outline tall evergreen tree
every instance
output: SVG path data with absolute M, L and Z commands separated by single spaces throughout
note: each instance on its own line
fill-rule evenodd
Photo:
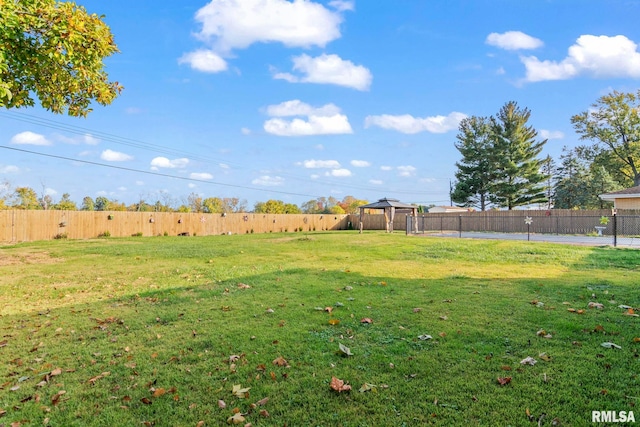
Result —
M 503 106 L 497 115 L 491 119 L 491 133 L 493 141 L 492 159 L 496 167 L 494 179 L 491 186 L 491 199 L 497 205 L 511 210 L 516 207 L 545 201 L 544 184 L 545 177 L 541 172 L 541 161 L 537 158 L 547 140 L 536 141 L 537 131 L 531 126 L 526 126 L 531 114 L 527 108 L 520 109 L 515 101 L 510 101 Z
M 463 157 L 456 165 L 458 169 L 455 174 L 456 180 L 455 186 L 451 195 L 452 201 L 461 206 L 468 207 L 476 207 L 483 211 L 487 209 L 489 202 L 490 188 L 494 175 L 493 157 L 492 153 L 493 147 L 489 122 L 488 118 L 472 116 L 461 121 L 455 145 Z
M 560 158 L 561 163 L 557 170 L 555 181 L 555 202 L 554 207 L 560 209 L 571 209 L 584 208 L 588 204 L 589 194 L 588 183 L 591 178 L 587 167 L 579 158 L 574 151 L 568 150 L 565 146 L 564 153 Z

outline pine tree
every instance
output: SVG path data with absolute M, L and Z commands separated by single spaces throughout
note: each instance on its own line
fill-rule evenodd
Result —
M 472 116 L 463 120 L 459 126 L 459 132 L 455 145 L 463 159 L 456 163 L 458 169 L 455 174 L 456 183 L 451 196 L 453 202 L 466 207 L 477 207 L 483 211 L 487 209 L 489 202 L 489 189 L 493 179 L 492 150 L 492 143 L 489 122 L 488 118 Z
M 494 179 L 491 186 L 491 199 L 497 205 L 511 210 L 516 207 L 545 201 L 544 184 L 545 177 L 541 172 L 541 161 L 537 158 L 547 140 L 536 141 L 537 131 L 531 126 L 526 126 L 530 116 L 530 110 L 519 108 L 516 102 L 510 101 L 503 106 L 496 117 L 491 117 L 491 133 L 493 141 L 492 162 L 496 166 Z
M 588 183 L 591 178 L 588 168 L 580 160 L 574 151 L 571 151 L 564 147 L 564 154 L 560 157 L 561 163 L 557 170 L 556 176 L 555 195 L 555 203 L 554 207 L 560 209 L 571 209 L 584 208 L 588 204 L 589 194 Z

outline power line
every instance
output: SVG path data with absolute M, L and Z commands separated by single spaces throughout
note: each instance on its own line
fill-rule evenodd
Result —
M 78 126 L 62 123 L 28 114 L 9 111 L 0 111 L 0 116 L 25 123 L 63 131 L 78 135 L 89 135 L 105 141 L 166 155 L 190 157 L 192 159 L 207 162 L 215 162 L 229 165 L 241 170 L 257 171 L 248 168 L 243 165 L 212 157 L 200 155 L 159 145 L 149 143 L 139 140 Z M 327 180 L 305 178 L 286 172 L 279 172 L 277 174 L 302 182 L 328 185 L 364 191 L 377 192 L 382 190 L 378 187 L 371 187 Z M 441 192 L 411 191 L 386 189 L 386 191 L 398 194 L 416 195 L 438 194 Z M 236 188 L 254 189 L 258 191 L 267 191 L 251 187 L 235 186 Z M 285 194 L 297 194 L 278 191 L 268 191 Z M 110 167 L 110 165 L 95 163 L 103 166 Z M 235 187 L 234 185 L 218 183 L 224 185 Z M 170 176 L 172 175 L 156 174 L 160 176 Z M 80 160 L 72 159 L 72 161 L 84 162 Z M 45 154 L 34 152 L 30 152 L 34 154 Z M 130 171 L 140 171 L 135 168 Z M 146 170 L 141 173 L 151 173 Z M 183 180 L 184 177 L 177 177 Z
M 289 192 L 276 190 L 270 190 L 253 187 L 218 182 L 199 179 L 195 178 L 185 177 L 143 170 L 112 165 L 62 156 L 43 153 L 1 145 L 0 148 L 11 150 L 24 153 L 65 160 L 120 170 L 175 179 L 189 181 L 199 182 L 213 185 L 217 185 L 236 188 L 289 195 L 317 198 L 321 196 L 300 193 Z

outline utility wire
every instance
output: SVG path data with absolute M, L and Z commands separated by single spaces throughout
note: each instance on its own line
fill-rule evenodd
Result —
M 43 153 L 1 145 L 0 148 L 11 150 L 24 153 L 65 160 L 120 170 L 150 175 L 171 178 L 180 180 L 200 182 L 213 185 L 217 185 L 236 188 L 289 195 L 310 197 L 317 198 L 321 196 L 307 194 L 290 192 L 252 187 L 205 180 L 195 178 L 185 177 L 143 170 L 112 165 L 62 156 Z
M 221 163 L 235 167 L 240 170 L 247 169 L 245 166 L 221 159 L 196 154 L 146 142 L 105 132 L 98 131 L 83 127 L 61 123 L 51 120 L 23 113 L 0 111 L 0 116 L 14 120 L 23 122 L 48 128 L 60 130 L 82 136 L 87 135 L 98 138 L 105 141 L 162 154 L 174 156 L 182 156 L 201 161 Z M 378 192 L 382 190 L 378 187 L 371 187 L 327 180 L 313 180 L 301 177 L 285 172 L 280 172 L 277 174 L 293 179 L 304 182 L 337 186 L 344 188 L 348 188 L 365 191 Z M 438 194 L 438 192 L 395 190 L 388 190 L 396 194 L 409 194 L 413 195 L 418 194 Z M 260 191 L 267 191 L 250 187 L 237 186 L 238 188 L 253 189 Z M 278 193 L 287 194 L 295 194 L 295 193 L 280 192 Z M 34 154 L 41 154 L 43 153 L 30 152 Z M 140 171 L 144 173 L 151 173 L 147 171 Z M 73 161 L 83 162 L 82 161 L 73 159 Z M 97 165 L 110 166 L 98 163 Z M 232 186 L 234 185 L 224 184 L 218 184 Z M 181 179 L 186 179 L 183 177 L 177 177 Z M 160 177 L 164 174 L 158 174 Z M 275 191 L 268 190 L 272 192 L 279 192 Z

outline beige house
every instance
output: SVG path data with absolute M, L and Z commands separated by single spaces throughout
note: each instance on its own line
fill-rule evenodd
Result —
M 598 195 L 602 200 L 614 202 L 614 209 L 640 209 L 640 186 L 636 186 L 629 188 L 625 189 L 614 192 Z

